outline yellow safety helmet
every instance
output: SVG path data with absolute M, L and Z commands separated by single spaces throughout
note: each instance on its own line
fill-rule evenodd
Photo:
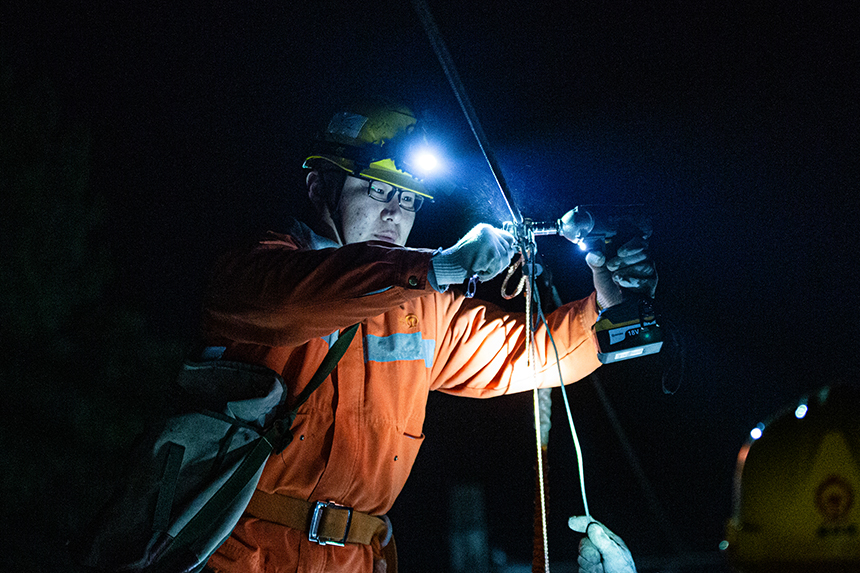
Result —
M 729 562 L 741 572 L 860 572 L 860 388 L 848 384 L 824 388 L 756 427 L 739 453 L 734 488 L 734 511 L 726 526 L 726 539 L 722 545 Z
M 304 168 L 316 168 L 322 161 L 336 166 L 349 174 L 379 181 L 414 192 L 428 199 L 434 199 L 415 173 L 407 172 L 406 151 L 409 142 L 417 136 L 416 129 L 417 119 L 408 107 L 382 98 L 378 98 L 356 103 L 333 116 L 325 132 L 317 136 L 312 153 L 305 159 Z

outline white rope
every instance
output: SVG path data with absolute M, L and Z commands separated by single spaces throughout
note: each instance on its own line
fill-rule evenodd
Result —
M 538 306 L 539 317 L 546 327 L 547 334 L 552 344 L 556 360 L 561 392 L 574 445 L 577 461 L 581 495 L 584 509 L 584 514 L 591 519 L 585 488 L 584 468 L 582 451 L 572 416 L 571 410 L 566 391 L 561 368 L 559 361 L 557 348 L 548 326 L 539 305 Z
M 569 403 L 567 399 L 565 387 L 562 382 L 561 390 L 571 432 L 575 448 L 577 459 L 581 493 L 584 509 L 584 513 L 590 520 L 591 517 L 587 500 L 585 486 L 584 473 L 583 458 L 580 444 L 571 413 Z

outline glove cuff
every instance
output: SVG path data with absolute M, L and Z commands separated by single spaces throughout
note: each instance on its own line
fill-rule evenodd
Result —
M 437 281 L 434 269 L 431 263 L 429 267 L 427 275 L 427 279 L 432 288 L 438 292 L 442 293 L 447 291 L 449 284 L 441 284 Z
M 431 265 L 436 281 L 438 285 L 459 284 L 463 283 L 467 277 L 467 271 L 456 259 L 456 251 L 451 253 L 443 251 L 431 257 Z

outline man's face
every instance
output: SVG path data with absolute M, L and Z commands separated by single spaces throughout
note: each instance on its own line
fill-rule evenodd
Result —
M 399 197 L 396 192 L 389 201 L 384 202 L 371 198 L 368 194 L 369 182 L 349 175 L 344 184 L 339 206 L 344 243 L 348 244 L 373 240 L 382 241 L 404 246 L 411 231 L 415 218 L 415 212 L 402 209 L 399 203 Z

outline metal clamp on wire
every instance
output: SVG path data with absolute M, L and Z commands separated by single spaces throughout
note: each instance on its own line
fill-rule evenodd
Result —
M 342 547 L 346 544 L 352 520 L 353 508 L 336 504 L 331 502 L 316 501 L 314 506 L 308 533 L 308 539 L 313 542 L 323 545 L 333 545 Z M 321 524 L 324 511 L 329 508 L 347 511 L 347 519 L 343 536 L 340 540 L 324 538 L 320 538 L 319 529 Z

